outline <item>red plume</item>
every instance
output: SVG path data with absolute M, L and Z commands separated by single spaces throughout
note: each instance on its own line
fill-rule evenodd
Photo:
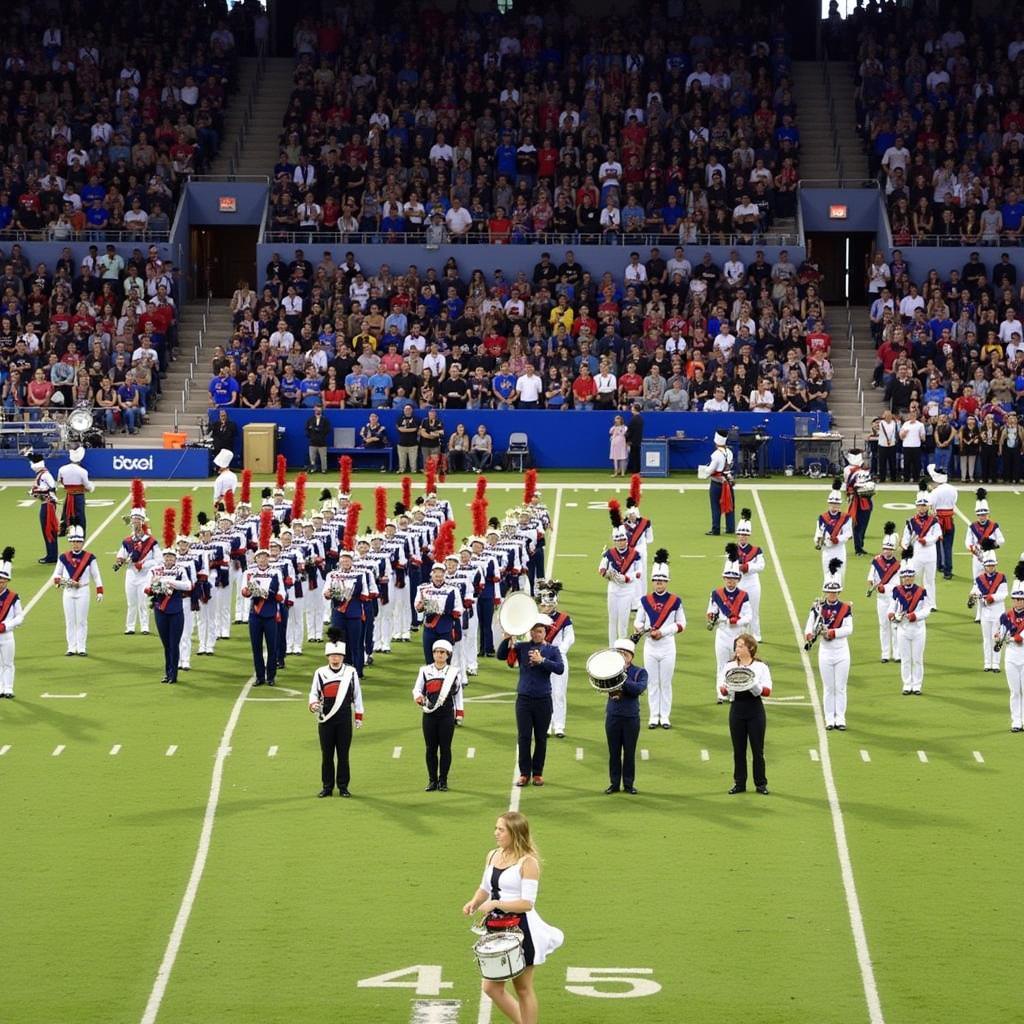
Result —
M 233 515 L 235 511 L 235 499 L 233 490 L 227 490 L 224 495 L 224 503 L 225 509 L 228 513 Z
M 432 455 L 427 461 L 425 469 L 425 492 L 428 494 L 436 493 L 437 457 Z
M 386 526 L 387 520 L 387 492 L 386 488 L 381 486 L 375 489 L 375 529 L 382 534 Z
M 191 535 L 193 526 L 193 498 L 189 495 L 182 496 L 181 507 L 181 524 L 180 528 L 183 535 Z
M 412 509 L 412 481 L 410 476 L 403 476 L 401 483 L 402 489 L 402 503 L 408 511 Z
M 618 527 L 622 524 L 621 508 L 620 504 L 617 500 L 613 499 L 608 502 L 608 506 L 611 523 L 614 529 Z
M 142 479 L 138 478 L 133 478 L 131 482 L 131 508 L 146 508 L 145 488 Z
M 251 503 L 252 469 L 244 469 L 241 475 L 240 499 L 242 503 Z
M 631 475 L 629 496 L 632 500 L 635 506 L 639 506 L 641 498 L 641 477 L 639 473 L 635 473 Z
M 340 489 L 342 493 L 349 494 L 351 490 L 352 456 L 345 455 L 340 458 Z
M 272 508 L 263 508 L 260 514 L 259 537 L 259 549 L 268 550 L 273 533 L 273 528 L 274 514 Z
M 343 548 L 348 551 L 354 551 L 355 547 L 355 540 L 358 530 L 358 523 L 362 507 L 360 503 L 353 502 L 349 505 L 343 537 Z
M 446 556 L 454 552 L 455 544 L 455 520 L 448 519 L 442 523 L 433 546 L 433 560 L 435 564 L 443 562 Z
M 283 489 L 286 483 L 287 463 L 287 458 L 282 454 L 277 456 L 276 461 L 276 487 Z
M 473 529 L 473 533 L 477 536 L 483 536 L 485 532 L 487 524 L 487 517 L 486 513 L 487 509 L 486 502 L 481 499 L 472 501 L 471 506 Z
M 476 499 L 480 500 L 484 499 L 488 483 L 486 477 L 481 476 L 477 478 L 476 489 Z
M 524 479 L 524 490 L 523 501 L 524 505 L 530 505 L 537 490 L 537 473 L 536 469 L 528 469 L 525 474 Z
M 304 473 L 299 473 L 295 482 L 295 489 L 291 509 L 291 515 L 292 521 L 303 518 L 306 504 L 306 493 L 307 475 Z
M 176 537 L 175 521 L 176 519 L 176 509 L 172 507 L 168 507 L 164 509 L 163 524 L 163 543 L 165 549 L 173 548 Z

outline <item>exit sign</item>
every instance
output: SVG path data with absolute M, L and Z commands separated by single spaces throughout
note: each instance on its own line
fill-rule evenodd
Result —
M 219 203 L 219 211 L 223 213 L 233 213 L 237 212 L 237 204 L 236 197 L 230 196 L 221 196 L 218 201 Z
M 844 204 L 831 204 L 829 207 L 829 219 L 839 220 L 846 219 L 848 214 L 848 207 Z

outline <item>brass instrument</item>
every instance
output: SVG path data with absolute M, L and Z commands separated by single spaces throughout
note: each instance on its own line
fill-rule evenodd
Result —
M 979 599 L 979 595 L 976 590 L 972 589 L 967 600 L 967 609 L 973 609 L 976 605 Z
M 718 623 L 720 618 L 720 612 L 716 610 L 717 611 L 712 612 L 708 618 L 706 627 L 708 631 L 714 630 Z
M 727 670 L 724 674 L 724 682 L 730 693 L 749 691 L 756 683 L 756 674 L 752 668 L 738 665 Z
M 816 600 L 812 603 L 811 611 L 813 618 L 811 633 L 811 639 L 805 642 L 803 646 L 805 651 L 809 651 L 815 644 L 825 628 L 825 624 L 823 619 L 820 601 Z

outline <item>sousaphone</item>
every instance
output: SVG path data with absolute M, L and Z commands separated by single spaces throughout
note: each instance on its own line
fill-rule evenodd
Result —
M 505 598 L 499 608 L 498 621 L 503 631 L 513 637 L 528 635 L 533 626 L 537 623 L 541 613 L 537 604 L 533 597 L 524 591 L 517 591 Z

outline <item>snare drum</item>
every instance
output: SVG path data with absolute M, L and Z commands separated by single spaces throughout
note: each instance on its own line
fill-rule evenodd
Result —
M 480 938 L 472 947 L 483 979 L 503 982 L 513 979 L 523 972 L 527 966 L 522 932 L 517 929 L 491 932 Z
M 620 691 L 627 676 L 627 670 L 625 660 L 622 654 L 614 649 L 607 649 L 596 652 L 589 657 L 586 664 L 586 671 L 591 684 L 594 688 L 606 693 L 614 693 Z

